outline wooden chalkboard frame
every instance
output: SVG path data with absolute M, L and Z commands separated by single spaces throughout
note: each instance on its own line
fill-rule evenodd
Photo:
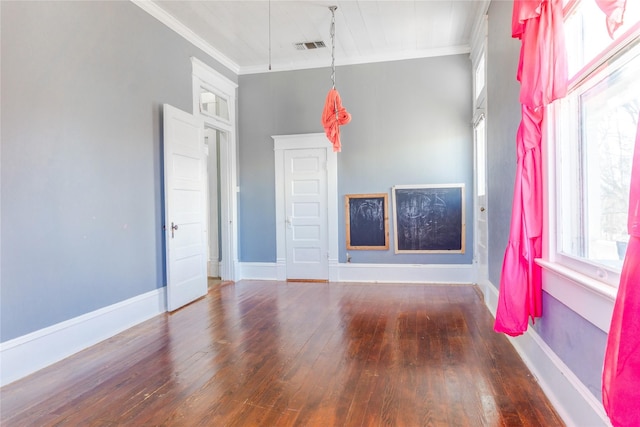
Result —
M 465 184 L 439 184 L 437 185 L 397 185 L 392 188 L 393 204 L 394 238 L 394 248 L 396 254 L 409 253 L 465 253 L 465 236 L 466 232 L 465 215 Z
M 349 194 L 345 196 L 346 245 L 348 250 L 389 250 L 389 236 L 388 193 L 375 193 L 373 194 Z M 361 210 L 365 207 L 369 208 L 373 207 L 373 215 L 363 215 Z M 359 230 L 366 231 L 366 236 L 358 236 Z M 357 224 L 363 224 L 359 228 Z

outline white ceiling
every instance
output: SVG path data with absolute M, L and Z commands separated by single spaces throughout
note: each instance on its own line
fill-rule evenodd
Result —
M 336 5 L 335 63 L 340 65 L 446 55 L 469 52 L 472 30 L 479 16 L 485 13 L 490 0 L 297 0 L 221 1 L 217 0 L 181 1 L 156 0 L 152 1 L 132 0 L 137 4 L 177 31 L 239 74 L 267 72 L 270 64 L 273 71 L 331 66 L 331 40 L 330 35 L 331 13 L 329 6 Z M 327 47 L 313 50 L 296 50 L 294 43 L 323 41 Z

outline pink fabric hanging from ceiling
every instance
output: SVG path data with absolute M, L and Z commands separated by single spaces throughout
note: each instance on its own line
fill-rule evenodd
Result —
M 522 119 L 516 136 L 517 152 L 517 163 L 510 233 L 502 267 L 499 296 L 494 330 L 514 336 L 520 335 L 527 330 L 529 318 L 539 317 L 542 313 L 541 298 L 541 279 L 539 269 L 534 260 L 541 255 L 542 221 L 542 179 L 541 156 L 542 126 L 546 104 L 567 94 L 567 65 L 563 24 L 562 0 L 514 0 L 512 35 L 522 41 L 517 76 L 521 84 L 520 99 L 522 106 Z
M 351 121 L 351 116 L 342 105 L 340 96 L 338 92 L 334 87 L 328 92 L 322 116 L 322 123 L 327 137 L 333 146 L 333 151 L 337 152 L 341 151 L 340 131 L 339 126 L 347 124 Z
M 612 39 L 614 33 L 623 23 L 623 17 L 626 6 L 626 0 L 596 0 L 597 6 L 606 14 L 606 24 L 609 35 Z
M 614 427 L 640 426 L 640 263 L 640 118 L 639 116 L 632 168 L 629 202 L 628 223 L 629 240 L 612 317 L 605 354 L 602 385 L 602 398 L 604 407 Z

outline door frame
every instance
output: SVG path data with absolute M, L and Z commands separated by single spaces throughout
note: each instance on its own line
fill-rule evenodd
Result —
M 206 183 L 207 188 L 206 193 L 209 199 L 208 204 L 205 199 L 205 203 L 207 214 L 207 242 L 209 249 L 207 263 L 207 271 L 208 277 L 220 277 L 220 253 L 219 249 L 221 237 L 218 232 L 219 228 L 220 220 L 218 212 L 220 197 L 218 190 L 219 185 L 218 172 L 218 130 L 205 126 L 204 131 L 205 140 L 208 139 L 208 143 L 205 145 L 206 169 L 207 178 Z M 215 206 L 213 206 L 213 200 L 215 197 Z
M 238 269 L 237 238 L 237 205 L 236 112 L 236 92 L 238 85 L 213 69 L 195 57 L 191 57 L 192 69 L 193 114 L 202 118 L 205 128 L 211 128 L 223 133 L 220 143 L 220 190 L 221 252 L 221 262 L 220 275 L 223 280 L 235 281 Z M 203 114 L 200 109 L 200 87 L 208 88 L 226 100 L 229 111 L 229 120 L 222 120 L 213 116 Z
M 325 149 L 327 162 L 326 167 L 327 176 L 328 242 L 328 273 L 329 281 L 338 281 L 338 202 L 337 179 L 337 153 L 333 151 L 332 147 L 324 133 L 310 133 L 308 134 L 277 135 L 272 136 L 274 142 L 275 180 L 276 252 L 276 279 L 284 282 L 287 278 L 286 223 L 285 187 L 285 151 L 297 149 Z
M 488 19 L 486 13 L 488 1 L 481 6 L 483 13 L 475 24 L 472 32 L 470 57 L 472 66 L 473 88 L 472 128 L 473 138 L 473 147 L 474 195 L 473 199 L 474 211 L 473 219 L 474 228 L 474 252 L 473 256 L 474 274 L 476 282 L 482 285 L 489 284 L 488 269 L 489 256 L 488 251 L 488 239 L 489 241 L 487 215 L 488 189 L 486 161 L 488 143 L 487 118 L 487 49 Z M 483 121 L 484 131 L 482 140 L 484 159 L 480 159 L 478 147 L 478 124 Z M 484 196 L 480 196 L 478 191 L 480 178 L 484 180 Z M 479 161 L 483 161 L 483 167 L 479 168 Z M 484 177 L 480 176 L 482 171 L 484 171 Z M 484 226 L 484 231 L 480 228 Z

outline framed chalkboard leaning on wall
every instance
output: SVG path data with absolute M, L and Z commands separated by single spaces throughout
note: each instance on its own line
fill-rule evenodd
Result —
M 388 209 L 388 195 L 385 193 L 378 194 L 357 194 L 345 195 L 346 239 L 347 249 L 352 250 L 389 250 Z
M 465 253 L 465 209 L 464 184 L 441 184 L 437 185 L 400 186 L 393 187 L 393 196 L 395 239 L 395 253 Z

